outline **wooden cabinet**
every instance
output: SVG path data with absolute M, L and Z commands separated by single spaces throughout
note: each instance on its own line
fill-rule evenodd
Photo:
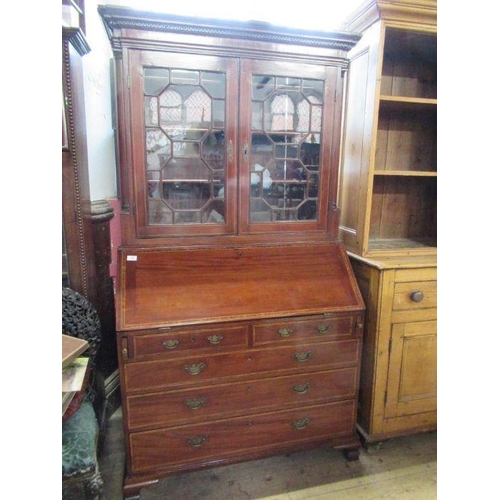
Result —
M 352 259 L 353 268 L 367 306 L 359 402 L 358 428 L 364 440 L 369 443 L 404 434 L 437 428 L 437 275 L 434 259 L 429 256 L 403 258 L 381 258 L 375 261 L 358 257 Z
M 362 39 L 349 53 L 350 60 L 347 87 L 344 142 L 342 152 L 339 202 L 341 213 L 339 234 L 348 251 L 367 305 L 367 319 L 365 331 L 359 414 L 359 430 L 367 442 L 436 427 L 436 284 L 437 220 L 436 211 L 437 187 L 436 130 L 437 108 L 437 47 L 436 2 L 432 0 L 371 0 L 364 3 L 345 23 L 346 28 L 362 32 Z
M 103 5 L 99 9 L 115 52 L 117 109 L 122 203 L 122 237 L 116 299 L 117 334 L 127 457 L 124 491 L 128 498 L 165 475 L 326 444 L 345 451 L 349 460 L 358 458 L 360 442 L 355 429 L 360 369 L 364 304 L 346 252 L 338 237 L 337 182 L 346 52 L 356 44 L 359 34 L 296 31 L 260 23 L 225 22 L 147 13 Z

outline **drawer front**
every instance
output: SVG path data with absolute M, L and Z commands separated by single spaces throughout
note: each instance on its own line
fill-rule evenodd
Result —
M 203 421 L 207 421 L 232 415 L 258 413 L 274 408 L 278 410 L 293 406 L 297 407 L 342 399 L 354 398 L 356 391 L 357 367 L 310 373 L 260 380 L 255 380 L 215 386 L 211 385 L 192 389 L 145 395 L 130 396 L 126 399 L 129 429 L 150 426 L 172 426 Z
M 187 330 L 175 330 L 166 332 L 158 331 L 150 334 L 132 335 L 130 338 L 131 353 L 129 349 L 129 358 L 138 358 L 160 354 L 166 355 L 173 354 L 184 351 L 204 349 L 218 349 L 226 347 L 245 347 L 248 345 L 247 326 L 206 328 Z
M 303 320 L 287 320 L 262 323 L 253 326 L 253 344 L 256 345 L 288 341 L 294 342 L 307 340 L 307 342 L 351 336 L 354 330 L 355 318 L 352 316 L 334 317 L 329 317 L 321 316 L 314 318 Z
M 430 308 L 436 307 L 437 301 L 437 281 L 416 281 L 412 282 L 408 282 L 396 283 L 394 288 L 393 309 L 395 311 Z
M 338 368 L 352 366 L 358 363 L 360 352 L 360 339 L 350 339 L 346 340 L 324 343 L 305 344 L 300 346 L 254 349 L 238 352 L 200 355 L 195 357 L 178 358 L 170 360 L 162 360 L 126 363 L 123 368 L 125 392 L 129 392 L 159 389 L 167 386 L 171 388 L 202 383 L 214 379 L 220 384 L 225 377 L 252 376 L 258 375 L 265 376 L 272 376 L 285 375 L 287 371 L 304 372 Z
M 233 456 L 266 450 L 271 450 L 291 444 L 307 443 L 315 440 L 330 439 L 338 436 L 349 435 L 354 432 L 355 402 L 352 400 L 284 411 L 261 414 L 204 424 L 132 433 L 129 437 L 132 473 L 137 473 L 191 463 L 222 459 Z

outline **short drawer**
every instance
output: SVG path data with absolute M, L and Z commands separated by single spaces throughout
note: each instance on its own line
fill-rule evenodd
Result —
M 415 281 L 413 282 L 404 282 L 396 283 L 394 288 L 393 311 L 420 309 L 436 307 L 437 303 L 437 281 Z
M 141 473 L 158 469 L 167 469 L 186 464 L 215 460 L 219 461 L 232 456 L 267 450 L 271 450 L 294 444 L 307 443 L 314 441 L 327 440 L 340 436 L 349 435 L 354 432 L 355 404 L 354 400 L 345 401 L 290 410 L 273 412 L 189 426 L 132 433 L 129 436 L 131 462 L 130 466 L 133 473 Z
M 342 369 L 309 373 L 259 380 L 253 380 L 229 384 L 212 385 L 191 389 L 143 395 L 130 396 L 126 398 L 129 429 L 151 426 L 175 426 L 185 423 L 204 422 L 219 418 L 241 414 L 261 413 L 274 408 L 278 410 L 293 406 L 297 407 L 355 397 L 358 367 Z
M 294 320 L 287 319 L 282 321 L 277 321 L 261 323 L 253 326 L 253 345 L 261 345 L 278 342 L 289 341 L 295 342 L 307 340 L 307 342 L 351 336 L 354 330 L 355 317 L 351 316 L 330 317 L 320 316 L 302 320 L 298 319 Z
M 360 339 L 350 339 L 325 343 L 314 343 L 297 346 L 277 347 L 273 349 L 250 349 L 238 352 L 210 354 L 200 354 L 196 356 L 163 360 L 146 361 L 125 363 L 123 367 L 125 392 L 153 390 L 166 387 L 176 387 L 203 383 L 215 379 L 220 383 L 226 378 L 244 376 L 260 376 L 267 377 L 284 375 L 288 372 L 305 372 L 353 366 L 358 362 L 360 355 Z
M 225 327 L 197 328 L 167 331 L 161 330 L 146 334 L 138 334 L 130 335 L 129 340 L 129 359 L 160 354 L 172 354 L 195 349 L 209 349 L 231 347 L 246 347 L 248 344 L 247 326 Z

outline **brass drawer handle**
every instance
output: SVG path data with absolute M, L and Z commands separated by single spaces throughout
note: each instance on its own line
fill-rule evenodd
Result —
M 303 362 L 309 359 L 312 355 L 312 351 L 307 351 L 305 352 L 298 352 L 293 354 L 294 358 L 299 362 Z
M 279 335 L 284 338 L 288 337 L 293 331 L 292 329 L 287 328 L 283 328 L 278 330 Z
M 304 384 L 299 384 L 293 387 L 293 389 L 296 393 L 300 394 L 304 394 L 309 390 L 310 386 L 309 382 Z
M 178 340 L 166 340 L 168 341 L 163 341 L 162 344 L 166 349 L 174 349 L 178 346 L 179 342 Z
M 207 364 L 203 362 L 201 363 L 189 365 L 184 365 L 184 370 L 186 370 L 189 374 L 194 376 L 197 375 L 206 368 Z
M 215 345 L 219 344 L 223 339 L 224 337 L 221 335 L 210 335 L 212 336 L 208 336 L 207 338 L 210 344 Z
M 330 329 L 330 326 L 328 325 L 318 325 L 317 328 L 317 332 L 321 334 L 325 333 L 326 332 Z
M 192 446 L 193 447 L 199 447 L 209 438 L 206 436 L 195 436 L 197 437 L 187 439 L 188 444 Z
M 296 429 L 299 430 L 303 429 L 310 423 L 310 419 L 308 418 L 305 419 L 293 421 L 291 425 Z
M 207 401 L 206 397 L 202 397 L 192 400 L 186 400 L 185 402 L 186 406 L 192 410 L 196 410 L 201 408 Z
M 421 291 L 417 291 L 419 290 L 411 292 L 410 297 L 410 299 L 414 302 L 418 303 L 422 301 L 424 298 L 424 293 Z

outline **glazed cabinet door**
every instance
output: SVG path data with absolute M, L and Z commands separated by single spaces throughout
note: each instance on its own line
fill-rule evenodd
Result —
M 229 234 L 236 230 L 236 190 L 235 179 L 237 147 L 236 131 L 237 109 L 237 60 L 210 56 L 131 50 L 129 56 L 131 111 L 131 165 L 126 166 L 130 171 L 128 177 L 132 182 L 129 191 L 130 200 L 136 200 L 135 213 L 136 234 L 140 237 Z
M 396 323 L 392 326 L 391 349 L 390 353 L 386 408 L 385 413 L 386 418 L 398 417 L 427 412 L 436 411 L 437 407 L 437 321 L 421 321 L 419 322 Z
M 328 189 L 332 180 L 329 175 L 337 169 L 332 165 L 336 160 L 333 138 L 335 123 L 335 102 L 338 68 L 317 65 L 253 60 L 243 60 L 241 65 L 240 142 L 240 177 L 241 233 L 260 233 L 274 231 L 325 231 L 327 224 Z

